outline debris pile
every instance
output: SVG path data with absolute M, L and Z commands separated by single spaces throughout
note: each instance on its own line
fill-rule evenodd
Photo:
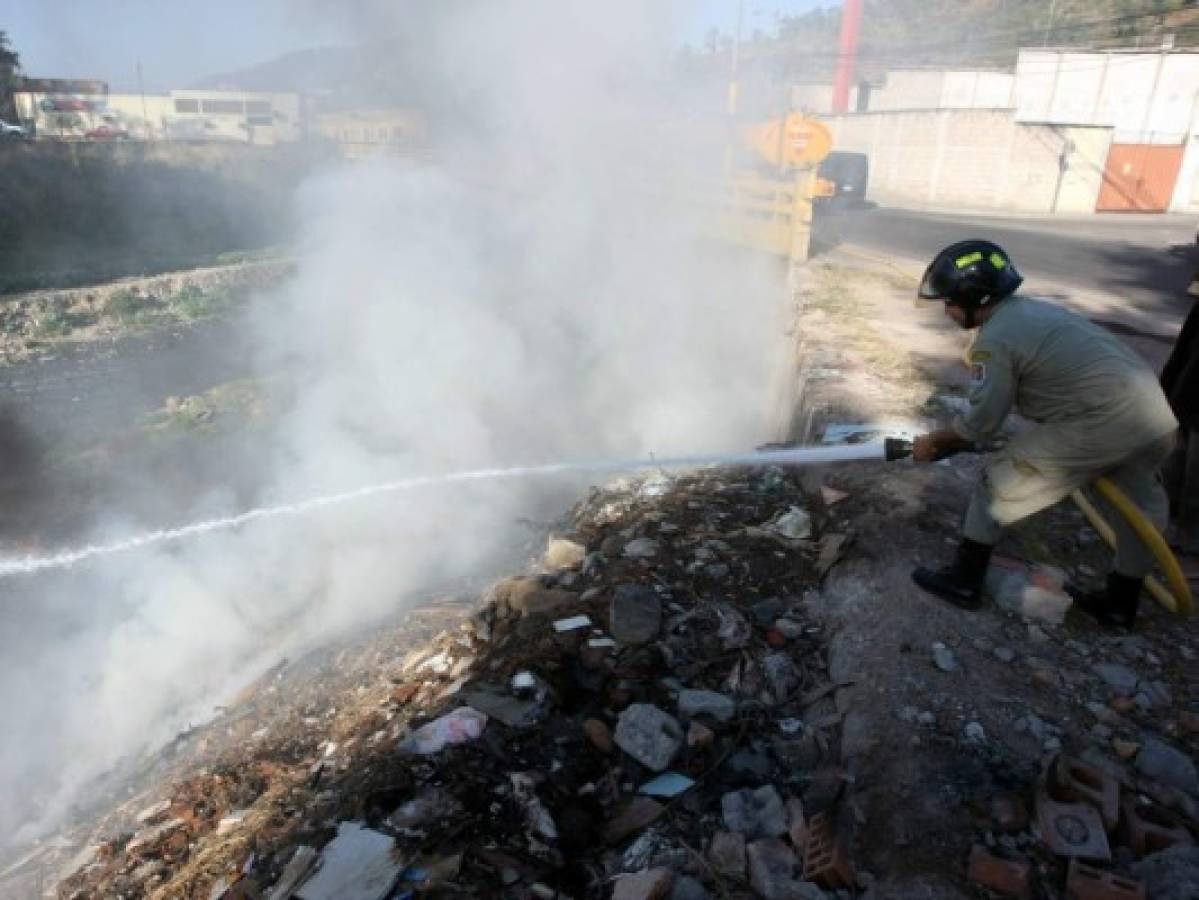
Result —
M 536 573 L 493 584 L 470 614 L 417 651 L 382 662 L 372 683 L 363 676 L 351 708 L 278 710 L 271 726 L 247 716 L 236 741 L 124 822 L 110 821 L 60 889 L 61 897 L 134 896 L 348 900 L 433 894 L 517 898 L 818 897 L 859 884 L 850 859 L 852 817 L 844 815 L 848 785 L 838 761 L 840 716 L 827 667 L 826 634 L 804 599 L 846 544 L 845 535 L 829 532 L 825 507 L 786 472 L 725 469 L 672 478 L 658 474 L 593 491 L 547 548 Z M 188 737 L 193 747 L 205 730 L 230 730 L 227 718 Z

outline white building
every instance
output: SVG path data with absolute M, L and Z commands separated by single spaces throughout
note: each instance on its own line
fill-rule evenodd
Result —
M 145 140 L 169 139 L 230 141 L 264 144 L 299 140 L 303 134 L 301 97 L 295 93 L 173 90 L 168 94 L 111 94 L 99 83 L 40 80 L 27 82 L 27 89 L 15 92 L 18 117 L 42 139 L 79 139 L 121 136 Z

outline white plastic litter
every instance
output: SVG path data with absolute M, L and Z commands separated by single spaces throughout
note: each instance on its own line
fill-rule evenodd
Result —
M 487 715 L 469 706 L 465 706 L 455 709 L 450 713 L 424 725 L 399 743 L 399 747 L 401 751 L 422 755 L 430 755 L 438 752 L 447 746 L 465 743 L 476 739 L 481 736 L 488 720 Z

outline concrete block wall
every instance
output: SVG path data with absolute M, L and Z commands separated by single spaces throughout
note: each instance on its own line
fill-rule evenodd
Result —
M 1039 212 L 1077 213 L 1094 211 L 1111 136 L 1110 128 L 1016 124 L 1012 110 L 976 110 L 970 109 L 867 113 L 828 118 L 836 149 L 866 153 L 871 162 L 869 199 L 888 204 Z

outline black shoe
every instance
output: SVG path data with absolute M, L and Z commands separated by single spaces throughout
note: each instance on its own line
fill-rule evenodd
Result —
M 991 546 L 964 538 L 958 548 L 955 560 L 952 565 L 936 570 L 920 567 L 913 571 L 912 576 L 915 583 L 924 590 L 963 609 L 976 610 L 981 605 L 983 585 L 992 550 Z
M 1143 578 L 1126 576 L 1113 572 L 1108 575 L 1106 591 L 1100 592 L 1083 592 L 1074 588 L 1067 587 L 1077 609 L 1095 619 L 1101 626 L 1110 630 L 1132 630 L 1138 612 L 1143 582 Z

